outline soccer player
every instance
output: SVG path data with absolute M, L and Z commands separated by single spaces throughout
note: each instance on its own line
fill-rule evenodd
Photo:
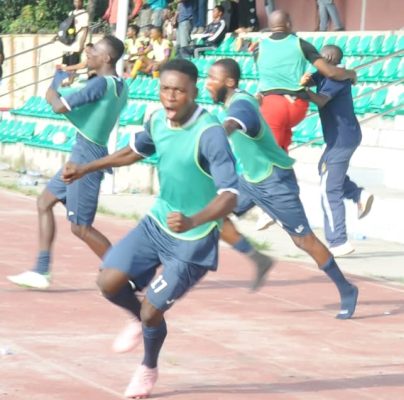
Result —
M 139 280 L 154 273 L 161 264 L 164 270 L 149 285 L 145 298 L 141 305 L 141 318 L 145 352 L 143 360 L 126 390 L 125 395 L 132 398 L 141 398 L 149 395 L 158 378 L 157 363 L 160 350 L 167 334 L 167 330 L 164 313 L 209 271 L 217 269 L 219 230 L 222 220 L 236 205 L 238 182 L 231 150 L 224 130 L 217 120 L 194 102 L 197 96 L 196 84 L 198 72 L 194 64 L 186 60 L 176 59 L 162 65 L 160 77 L 160 98 L 164 108 L 153 113 L 143 132 L 135 135 L 129 146 L 109 156 L 83 165 L 66 164 L 63 177 L 67 183 L 85 174 L 111 167 L 128 165 L 156 153 L 159 159 L 157 166 L 160 184 L 160 194 L 147 216 L 106 254 L 98 279 L 98 285 L 107 299 L 129 311 L 135 317 L 139 302 L 133 294 L 129 280 Z M 131 350 L 138 342 L 141 332 L 134 317 L 133 323 L 119 337 L 128 342 L 121 345 Z
M 307 90 L 310 99 L 318 105 L 326 147 L 320 159 L 318 168 L 321 180 L 321 192 L 325 234 L 330 250 L 335 257 L 349 254 L 354 251 L 354 247 L 348 242 L 346 228 L 344 198 L 352 200 L 357 204 L 359 220 L 370 212 L 374 197 L 350 179 L 347 173 L 351 157 L 360 144 L 362 136 L 361 129 L 355 114 L 351 90 L 351 80 L 337 81 L 327 78 L 317 72 L 312 75 L 306 73 L 301 84 L 312 84 L 317 86 L 317 93 Z M 343 55 L 341 49 L 333 44 L 322 47 L 321 56 L 333 65 L 340 65 Z
M 94 70 L 97 76 L 87 82 L 86 86 L 79 91 L 63 97 L 57 91 L 59 85 L 65 77 L 65 73 L 57 72 L 51 86 L 46 93 L 46 99 L 56 113 L 62 113 L 77 129 L 76 143 L 72 150 L 70 161 L 84 163 L 103 157 L 108 154 L 107 145 L 110 134 L 127 100 L 127 87 L 124 81 L 117 76 L 116 69 L 116 63 L 122 56 L 124 49 L 123 43 L 113 36 L 106 36 L 93 46 L 87 48 L 87 64 L 90 69 Z M 65 205 L 72 232 L 89 246 L 98 257 L 102 258 L 110 246 L 109 240 L 100 232 L 92 226 L 94 220 L 97 207 L 100 185 L 104 175 L 104 171 L 97 171 L 68 186 L 61 180 L 61 169 L 50 181 L 37 200 L 37 205 L 39 221 L 39 252 L 36 263 L 32 271 L 27 271 L 20 274 L 7 277 L 10 281 L 18 285 L 45 290 L 50 284 L 50 269 L 52 249 L 55 237 L 55 222 L 53 208 L 59 201 Z
M 229 137 L 236 155 L 243 166 L 243 171 L 239 181 L 239 195 L 237 208 L 233 211 L 237 215 L 241 215 L 256 205 L 260 207 L 282 226 L 289 234 L 296 246 L 307 252 L 316 262 L 319 268 L 325 272 L 338 288 L 341 299 L 341 308 L 336 317 L 340 319 L 350 319 L 355 310 L 358 293 L 357 287 L 348 282 L 343 275 L 329 250 L 321 243 L 311 230 L 299 197 L 299 189 L 293 169 L 294 160 L 289 157 L 276 143 L 270 129 L 259 112 L 259 106 L 257 100 L 247 93 L 238 90 L 240 75 L 239 65 L 233 59 L 222 59 L 213 64 L 208 73 L 207 88 L 216 103 L 223 103 L 227 113 L 224 127 Z M 227 225 L 223 225 L 223 236 L 226 236 Z

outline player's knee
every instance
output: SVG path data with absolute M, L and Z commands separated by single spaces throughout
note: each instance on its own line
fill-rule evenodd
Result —
M 43 213 L 47 212 L 51 207 L 52 209 L 53 204 L 49 202 L 49 200 L 46 195 L 44 191 L 42 194 L 38 196 L 36 201 L 37 209 L 39 213 Z
M 310 250 L 313 246 L 315 242 L 316 237 L 312 234 L 308 234 L 304 236 L 293 236 L 292 238 L 296 246 L 302 250 L 309 252 Z
M 163 312 L 159 310 L 156 308 L 146 300 L 142 302 L 141 313 L 141 320 L 143 324 L 149 327 L 158 326 L 161 322 L 163 319 Z
M 82 240 L 84 240 L 88 232 L 89 227 L 88 226 L 73 224 L 75 223 L 71 223 L 71 232 L 76 236 Z

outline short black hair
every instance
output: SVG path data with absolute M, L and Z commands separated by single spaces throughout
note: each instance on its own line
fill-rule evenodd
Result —
M 336 60 L 334 60 L 338 63 L 340 63 L 343 57 L 343 52 L 341 48 L 335 45 L 329 44 L 331 45 L 326 45 L 322 47 L 321 51 L 325 50 L 326 51 L 328 50 L 334 53 L 335 55 Z
M 188 76 L 196 84 L 198 76 L 198 71 L 196 66 L 190 61 L 185 59 L 181 59 L 177 58 L 169 61 L 162 66 L 160 70 L 160 76 L 163 72 L 172 71 L 176 71 L 184 74 Z
M 217 10 L 223 14 L 224 14 L 225 11 L 223 6 L 219 5 L 216 5 L 214 8 L 218 9 Z
M 139 33 L 139 29 L 140 30 L 139 26 L 135 24 L 131 24 L 127 27 L 133 30 L 135 33 L 136 31 L 136 35 L 140 34 Z
M 162 28 L 161 26 L 153 25 L 151 25 L 150 28 L 150 30 L 156 30 L 160 32 L 161 35 L 163 33 Z
M 241 76 L 241 72 L 239 64 L 233 59 L 229 58 L 225 58 L 217 61 L 212 65 L 218 65 L 224 68 L 226 71 L 229 77 L 235 80 L 236 86 L 238 86 Z
M 106 35 L 102 40 L 106 42 L 109 48 L 110 49 L 109 54 L 111 58 L 111 65 L 115 65 L 117 62 L 122 56 L 124 52 L 124 43 L 119 39 L 112 35 Z

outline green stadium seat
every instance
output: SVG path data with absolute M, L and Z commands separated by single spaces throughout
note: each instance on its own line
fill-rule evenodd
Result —
M 319 50 L 321 49 L 323 45 L 324 37 L 322 36 L 317 36 L 313 38 L 312 42 L 311 42 L 316 49 Z
M 373 112 L 379 112 L 383 109 L 388 92 L 388 88 L 384 88 L 372 94 L 369 105 L 369 110 Z
M 340 48 L 343 52 L 344 54 L 345 52 L 345 48 L 348 38 L 348 36 L 346 35 L 338 35 L 336 38 L 335 42 L 334 44 Z
M 377 36 L 372 36 L 372 38 L 365 52 L 365 54 L 373 56 L 376 55 L 382 55 L 381 51 L 382 51 L 383 44 L 385 39 L 385 35 L 375 35 Z
M 356 51 L 361 38 L 361 37 L 356 35 L 354 36 L 349 37 L 346 43 L 344 51 L 345 55 L 349 56 L 352 55 L 356 55 L 358 54 L 357 51 Z
M 334 45 L 337 39 L 338 38 L 334 35 L 327 35 L 329 36 L 325 36 L 322 45 L 322 47 L 326 45 Z
M 354 55 L 358 55 L 360 56 L 365 55 L 368 53 L 368 49 L 372 40 L 372 36 L 368 35 L 364 35 L 366 36 L 361 36 L 359 41 L 356 47 L 352 49 Z
M 358 71 L 358 80 L 361 81 L 378 81 L 380 76 L 382 72 L 384 63 L 382 61 L 371 65 L 367 68 L 365 68 L 362 70 Z M 359 73 L 363 71 L 364 71 L 363 76 Z
M 386 81 L 390 82 L 396 80 L 397 78 L 398 73 L 398 69 L 400 62 L 400 58 L 398 57 L 394 57 L 384 62 L 382 71 L 380 75 L 379 76 L 381 81 Z
M 397 68 L 397 76 L 396 74 L 397 79 L 403 79 L 404 77 L 404 57 L 401 57 L 400 60 L 400 62 Z
M 383 43 L 379 52 L 375 52 L 375 54 L 380 55 L 385 55 L 390 54 L 394 52 L 395 45 L 397 41 L 397 35 L 390 35 L 385 37 Z
M 369 108 L 371 97 L 372 96 L 370 93 L 372 90 L 372 88 L 368 86 L 363 86 L 359 91 L 358 95 L 363 96 L 359 98 L 355 100 L 354 99 L 354 104 L 355 112 L 360 115 L 369 112 Z
M 306 118 L 298 125 L 294 128 L 292 140 L 296 143 L 306 143 L 311 141 L 317 138 L 322 138 L 322 133 L 320 120 L 317 114 Z M 320 140 L 315 144 L 322 144 L 324 141 Z
M 404 50 L 404 34 L 399 36 L 398 35 L 394 48 L 394 52 L 395 52 L 399 51 Z

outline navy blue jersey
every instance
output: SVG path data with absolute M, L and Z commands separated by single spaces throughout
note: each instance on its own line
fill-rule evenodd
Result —
M 312 77 L 317 87 L 317 93 L 328 97 L 329 101 L 319 111 L 325 143 L 329 146 L 334 146 L 344 148 L 357 146 L 360 142 L 362 136 L 360 126 L 355 114 L 351 90 L 351 80 L 338 81 L 326 78 L 317 72 Z
M 259 116 L 255 108 L 249 101 L 245 100 L 235 100 L 230 106 L 227 112 L 226 120 L 233 120 L 238 123 L 241 127 L 244 133 L 251 137 L 256 137 L 259 133 L 261 129 L 261 124 Z
M 199 162 L 201 166 L 207 173 L 211 175 L 218 190 L 218 193 L 228 190 L 238 194 L 238 180 L 237 176 L 234 172 L 234 167 L 230 164 L 235 162 L 228 140 L 221 127 L 210 127 L 202 133 L 199 144 Z M 145 158 L 154 154 L 156 150 L 150 132 L 150 124 L 146 123 L 142 132 L 136 134 L 132 139 L 130 144 L 133 150 L 145 157 Z M 194 114 L 190 121 L 196 118 L 202 112 L 207 112 L 199 107 Z

